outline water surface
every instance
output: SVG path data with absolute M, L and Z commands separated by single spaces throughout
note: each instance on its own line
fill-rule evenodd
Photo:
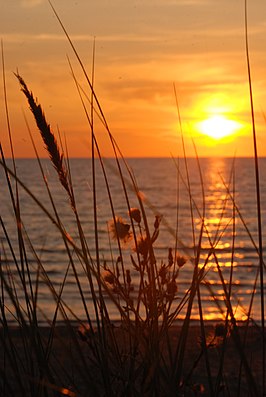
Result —
M 190 286 L 198 245 L 201 244 L 200 259 L 201 266 L 208 260 L 205 266 L 205 276 L 201 282 L 200 291 L 205 319 L 216 320 L 225 317 L 224 292 L 219 272 L 221 268 L 225 284 L 229 282 L 231 273 L 232 279 L 232 303 L 237 319 L 245 319 L 250 303 L 259 264 L 258 252 L 257 219 L 254 161 L 246 158 L 236 159 L 200 159 L 200 169 L 195 159 L 188 159 L 186 168 L 184 160 L 160 159 L 146 159 L 128 159 L 128 163 L 134 174 L 144 202 L 151 231 L 157 214 L 162 217 L 159 236 L 154 245 L 158 264 L 167 263 L 169 248 L 175 249 L 188 260 L 185 266 L 179 271 L 177 303 Z M 31 197 L 20 186 L 18 191 L 22 221 L 27 233 L 27 254 L 33 282 L 38 278 L 38 261 L 42 264 L 56 291 L 59 291 L 65 274 L 69 265 L 69 260 L 64 243 L 57 228 Z M 91 164 L 89 159 L 70 159 L 71 174 L 79 214 L 90 254 L 94 260 L 96 255 L 95 245 Z M 1 189 L 0 213 L 7 232 L 0 230 L 1 248 L 1 258 L 5 271 L 9 271 L 17 287 L 20 299 L 23 299 L 14 258 L 8 244 L 9 239 L 18 260 L 18 267 L 22 266 L 19 256 L 16 227 L 10 196 L 2 169 L 0 173 Z M 115 243 L 108 233 L 108 221 L 113 218 L 101 166 L 97 163 L 97 214 L 100 261 L 108 266 L 119 256 Z M 59 216 L 67 232 L 77 242 L 78 234 L 75 217 L 71 209 L 66 193 L 58 181 L 56 173 L 48 160 L 42 160 L 45 175 Z M 18 176 L 55 219 L 55 214 L 41 175 L 36 159 L 18 159 L 16 163 Z M 105 159 L 107 177 L 112 197 L 115 214 L 129 222 L 126 202 L 122 184 L 116 168 L 115 160 Z M 73 312 L 68 312 L 70 317 L 85 317 L 74 275 L 70 267 L 62 296 Z M 40 278 L 38 285 L 38 305 L 40 318 L 53 318 L 54 300 L 46 281 Z M 93 313 L 87 278 L 81 265 L 76 263 L 80 282 L 86 294 L 87 307 L 93 318 Z M 133 243 L 129 242 L 122 248 L 126 266 L 132 271 L 130 253 L 134 256 Z M 266 214 L 266 183 L 262 171 L 260 183 L 263 221 Z M 132 186 L 123 168 L 131 208 L 140 206 L 132 190 Z M 252 311 L 252 318 L 260 320 L 259 286 L 257 285 Z M 109 311 L 114 320 L 119 319 L 119 315 L 110 302 Z M 198 307 L 195 303 L 192 316 L 195 320 L 199 318 Z M 260 160 L 261 170 L 265 169 L 266 159 Z M 204 216 L 203 240 L 199 239 Z M 137 276 L 132 272 L 132 282 L 137 283 Z M 215 256 L 209 254 L 212 246 L 215 250 Z M 15 193 L 15 184 L 11 177 L 12 186 Z M 263 222 L 264 242 L 266 229 Z

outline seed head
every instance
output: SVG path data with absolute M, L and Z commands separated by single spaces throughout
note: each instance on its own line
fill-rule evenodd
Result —
M 166 284 L 167 280 L 167 275 L 168 273 L 167 268 L 165 264 L 163 264 L 159 270 L 159 275 L 161 279 L 161 283 L 164 284 Z
M 179 268 L 183 267 L 185 265 L 186 261 L 186 260 L 183 256 L 179 256 L 179 254 L 176 258 L 176 261 Z
M 136 251 L 140 254 L 144 256 L 144 257 L 148 255 L 149 247 L 148 241 L 146 237 L 140 236 L 137 241 L 137 246 Z
M 154 229 L 158 229 L 160 224 L 161 220 L 162 217 L 160 215 L 156 215 L 155 218 L 154 225 Z
M 177 285 L 175 281 L 176 280 L 174 280 L 170 281 L 167 285 L 167 293 L 171 300 L 172 299 L 173 299 L 177 291 Z
M 139 209 L 137 208 L 130 208 L 129 213 L 130 216 L 136 223 L 140 224 L 141 220 L 141 214 Z
M 124 242 L 125 243 L 131 238 L 130 225 L 125 222 L 121 217 L 117 217 L 116 215 L 115 219 L 110 220 L 108 226 L 109 231 L 112 235 L 113 239 L 118 239 Z
M 115 277 L 113 273 L 108 269 L 107 269 L 103 271 L 102 275 L 102 279 L 103 279 L 105 283 L 110 284 L 108 285 L 113 286 L 115 283 Z
M 172 248 L 169 248 L 168 255 L 168 262 L 169 266 L 172 266 L 173 264 L 173 259 Z

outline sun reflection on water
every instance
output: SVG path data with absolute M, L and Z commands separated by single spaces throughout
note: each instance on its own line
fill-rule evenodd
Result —
M 248 272 L 254 273 L 254 266 L 249 265 L 245 259 L 245 247 L 243 241 L 239 240 L 238 233 L 239 219 L 235 210 L 232 198 L 237 199 L 237 193 L 234 192 L 233 173 L 225 175 L 225 170 L 229 168 L 225 158 L 213 161 L 210 158 L 209 167 L 205 170 L 204 177 L 205 201 L 204 228 L 201 244 L 201 261 L 199 266 L 204 272 L 202 284 L 210 293 L 209 298 L 204 306 L 204 318 L 207 320 L 225 319 L 227 311 L 225 300 L 225 289 L 231 289 L 231 295 L 230 300 L 232 305 L 232 309 L 236 320 L 243 321 L 247 319 L 245 311 L 240 303 L 246 302 L 246 297 L 254 291 L 250 288 L 241 288 L 240 291 L 238 286 L 243 285 L 243 281 L 240 276 L 241 259 L 245 265 L 246 270 L 244 278 Z M 196 220 L 196 230 L 200 234 L 202 223 L 202 219 L 199 215 Z

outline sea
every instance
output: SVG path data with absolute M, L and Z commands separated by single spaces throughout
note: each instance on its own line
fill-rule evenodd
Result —
M 220 321 L 226 318 L 225 291 L 229 294 L 235 318 L 239 321 L 245 321 L 249 315 L 251 321 L 260 322 L 261 316 L 258 206 L 254 158 L 189 158 L 185 159 L 169 158 L 130 158 L 125 160 L 107 159 L 95 159 L 95 183 L 92 178 L 92 159 L 69 159 L 71 183 L 73 187 L 78 215 L 86 241 L 88 253 L 93 262 L 96 257 L 95 226 L 95 207 L 97 215 L 97 226 L 98 252 L 102 270 L 112 268 L 122 254 L 125 267 L 130 273 L 133 300 L 138 287 L 138 272 L 133 268 L 132 259 L 136 260 L 133 238 L 122 241 L 120 253 L 111 225 L 114 215 L 121 218 L 121 223 L 130 224 L 128 208 L 140 208 L 140 202 L 144 207 L 151 235 L 156 219 L 160 221 L 159 234 L 154 244 L 154 248 L 157 267 L 168 265 L 170 248 L 172 253 L 185 258 L 186 262 L 180 269 L 176 281 L 177 287 L 171 309 L 177 321 L 182 321 L 186 313 L 187 301 L 181 310 L 176 309 L 190 288 L 196 261 L 199 257 L 199 268 L 203 270 L 199 290 L 203 316 L 206 321 Z M 16 159 L 15 165 L 18 182 L 0 166 L 0 205 L 1 225 L 0 229 L 1 273 L 6 282 L 1 284 L 1 304 L 9 323 L 20 321 L 11 301 L 9 292 L 13 290 L 13 294 L 26 314 L 25 290 L 33 294 L 40 324 L 45 324 L 53 319 L 55 312 L 55 294 L 61 294 L 65 314 L 73 321 L 86 320 L 86 309 L 94 321 L 94 309 L 86 270 L 77 258 L 74 259 L 77 276 L 86 300 L 82 303 L 78 284 L 63 239 L 55 221 L 57 216 L 68 237 L 80 247 L 79 233 L 75 214 L 72 209 L 67 193 L 60 183 L 58 176 L 49 159 L 41 159 L 43 174 L 36 159 Z M 265 253 L 266 235 L 266 158 L 259 158 L 261 224 L 262 228 L 262 248 Z M 19 203 L 19 207 L 25 251 L 21 253 L 19 249 L 17 227 L 12 205 L 11 190 L 15 201 Z M 106 293 L 106 303 L 111 320 L 119 322 L 121 315 Z M 198 296 L 196 293 L 190 318 L 196 322 L 199 318 Z M 146 234 L 143 219 L 140 226 L 136 225 L 136 232 Z M 14 172 L 14 165 L 9 158 L 6 165 Z M 63 320 L 63 314 L 58 312 L 58 321 Z M 25 277 L 19 277 L 23 268 Z M 70 245 L 70 255 L 75 256 Z M 96 187 L 94 203 L 94 183 Z

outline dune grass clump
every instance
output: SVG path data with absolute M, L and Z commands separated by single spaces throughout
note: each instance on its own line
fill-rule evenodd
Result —
M 224 374 L 228 344 L 232 344 L 239 359 L 240 377 L 237 391 L 249 390 L 252 396 L 259 395 L 259 387 L 245 350 L 245 335 L 248 331 L 249 317 L 245 326 L 239 329 L 231 303 L 230 286 L 225 281 L 215 253 L 215 243 L 209 238 L 209 253 L 202 264 L 201 244 L 204 228 L 204 217 L 198 239 L 198 246 L 194 257 L 185 256 L 174 247 L 167 250 L 164 261 L 157 262 L 154 246 L 159 236 L 161 216 L 157 214 L 150 228 L 143 200 L 131 171 L 127 168 L 133 189 L 140 208 L 131 206 L 124 175 L 119 171 L 128 208 L 128 219 L 116 215 L 108 179 L 105 179 L 113 217 L 107 224 L 112 243 L 110 247 L 113 260 L 109 263 L 92 254 L 88 246 L 75 202 L 75 197 L 67 161 L 64 157 L 46 120 L 40 105 L 35 100 L 23 79 L 17 74 L 18 80 L 27 99 L 60 182 L 66 191 L 70 205 L 69 209 L 75 216 L 78 234 L 76 239 L 72 238 L 66 229 L 57 209 L 40 161 L 36 152 L 44 183 L 50 198 L 53 214 L 42 204 L 7 165 L 3 152 L 1 164 L 5 172 L 17 226 L 19 253 L 12 248 L 12 241 L 2 219 L 1 223 L 16 269 L 18 280 L 14 280 L 9 260 L 1 264 L 2 297 L 1 301 L 2 321 L 1 339 L 4 353 L 2 390 L 5 395 L 31 395 L 96 395 L 135 396 L 139 395 L 156 396 L 195 395 L 220 395 L 221 391 L 227 395 L 232 386 Z M 43 263 L 29 240 L 20 215 L 19 188 L 24 190 L 57 228 L 62 238 L 69 261 L 60 289 L 56 290 Z M 226 311 L 224 322 L 215 326 L 212 333 L 204 319 L 200 295 L 201 284 L 206 281 L 208 259 L 212 254 L 215 258 L 218 272 L 223 286 Z M 76 318 L 75 325 L 68 314 L 72 310 L 65 303 L 62 297 L 70 267 L 73 272 L 86 318 Z M 47 284 L 56 304 L 53 319 L 47 319 L 48 332 L 39 321 L 38 286 L 41 281 Z M 190 287 L 183 297 L 178 296 L 179 275 L 188 260 L 193 264 L 194 270 Z M 80 262 L 89 286 L 92 306 L 88 307 L 76 261 Z M 194 304 L 198 304 L 200 321 L 197 336 L 190 325 L 192 309 Z M 120 315 L 120 323 L 115 325 L 109 315 L 107 304 L 111 301 Z M 35 280 L 32 275 L 31 263 L 28 259 L 28 246 L 34 254 L 38 271 Z M 67 359 L 60 360 L 60 349 L 65 349 L 70 340 L 72 348 Z M 15 332 L 11 329 L 7 315 L 10 310 L 17 325 Z M 196 356 L 190 352 L 190 345 L 196 345 Z M 59 327 L 59 313 L 64 322 L 63 329 Z M 182 318 L 179 328 L 174 327 L 177 318 Z M 22 303 L 18 298 L 22 288 L 24 298 Z M 10 178 L 15 179 L 15 190 L 10 182 Z M 96 227 L 95 238 L 97 243 L 98 231 Z M 200 376 L 195 375 L 200 367 Z M 217 364 L 217 351 L 220 357 Z M 102 160 L 103 174 L 105 165 Z M 245 380 L 241 380 L 242 371 Z M 97 214 L 95 223 L 97 228 Z
M 163 220 L 159 212 L 150 218 L 133 172 L 122 155 L 108 125 L 91 81 L 61 21 L 54 10 L 81 67 L 90 91 L 90 104 L 88 109 L 72 69 L 73 77 L 88 121 L 91 137 L 91 163 L 94 244 L 88 242 L 75 196 L 69 160 L 47 122 L 42 108 L 19 73 L 15 75 L 25 96 L 59 181 L 64 189 L 71 213 L 75 219 L 76 234 L 70 233 L 54 197 L 33 140 L 36 158 L 49 200 L 49 206 L 44 205 L 16 173 L 16 160 L 13 156 L 13 168 L 8 166 L 2 147 L 0 162 L 13 211 L 14 231 L 10 232 L 4 221 L 4 215 L 0 214 L 1 231 L 3 240 L 0 261 L 1 291 L 0 295 L 1 325 L 0 394 L 4 396 L 147 396 L 262 396 L 264 390 L 264 352 L 260 355 L 258 346 L 264 343 L 264 329 L 258 324 L 254 325 L 251 315 L 253 301 L 257 283 L 255 279 L 245 322 L 239 324 L 235 315 L 232 299 L 234 248 L 232 252 L 230 279 L 226 281 L 215 249 L 226 228 L 221 227 L 226 205 L 231 204 L 231 222 L 236 228 L 236 216 L 246 226 L 235 199 L 231 185 L 224 182 L 226 193 L 220 222 L 214 237 L 209 234 L 206 226 L 204 184 L 198 158 L 203 204 L 198 205 L 191 192 L 188 166 L 186 162 L 186 178 L 176 162 L 177 175 L 187 193 L 190 206 L 194 248 L 193 254 L 178 249 L 178 234 L 174 232 L 176 244 L 165 251 L 163 260 L 158 260 L 155 246 L 159 238 Z M 57 231 L 67 259 L 62 273 L 60 287 L 55 287 L 49 270 L 28 234 L 23 221 L 21 202 L 21 192 L 26 195 L 46 217 Z M 116 209 L 105 161 L 102 155 L 95 130 L 94 117 L 99 117 L 109 138 L 112 148 L 121 189 L 121 199 L 125 204 L 127 215 L 122 217 Z M 112 219 L 106 219 L 109 239 L 110 261 L 101 255 L 96 166 L 100 168 L 105 184 Z M 205 320 L 201 292 L 202 287 L 207 288 L 211 297 L 223 315 L 223 321 L 214 325 Z M 79 318 L 64 298 L 70 272 L 74 279 L 84 316 Z M 215 267 L 223 293 L 223 305 L 217 298 L 208 279 L 210 257 L 214 260 Z M 48 319 L 40 304 L 40 287 L 44 283 L 54 302 L 53 316 Z M 188 264 L 193 270 L 188 289 L 180 295 L 180 276 Z M 197 327 L 192 326 L 192 310 L 196 305 L 198 313 Z M 198 232 L 194 229 L 194 210 L 200 221 Z M 120 321 L 114 322 L 110 313 L 111 305 Z M 260 272 L 265 267 L 260 252 Z M 257 246 L 247 228 L 255 250 Z M 202 250 L 204 236 L 208 243 Z M 234 247 L 234 233 L 231 246 Z M 258 371 L 260 364 L 263 370 Z

